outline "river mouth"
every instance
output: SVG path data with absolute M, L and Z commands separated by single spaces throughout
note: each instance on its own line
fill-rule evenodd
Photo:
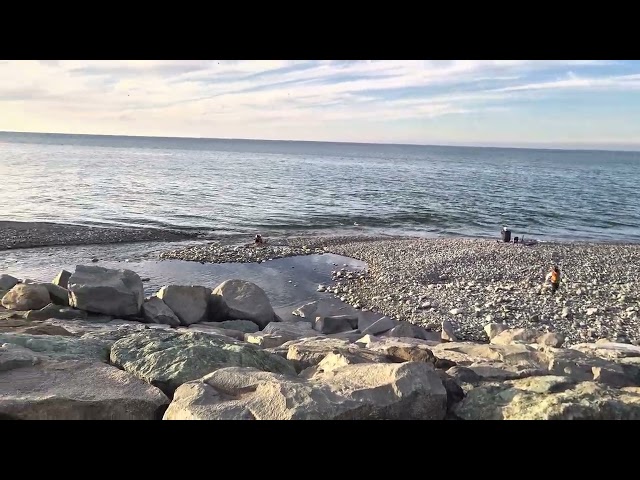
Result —
M 338 305 L 345 306 L 330 294 L 317 292 L 318 284 L 327 284 L 331 282 L 331 271 L 341 268 L 352 270 L 364 270 L 367 263 L 350 258 L 327 253 L 281 258 L 259 263 L 203 263 L 180 260 L 157 260 L 148 255 L 148 247 L 139 244 L 111 246 L 53 247 L 16 250 L 11 252 L 0 252 L 0 272 L 41 282 L 50 282 L 60 270 L 65 269 L 73 273 L 77 264 L 96 265 L 109 268 L 134 270 L 144 280 L 145 296 L 154 295 L 163 285 L 200 285 L 212 288 L 229 279 L 239 279 L 253 282 L 265 291 L 276 313 L 284 320 L 292 320 L 291 311 L 305 303 L 322 299 L 330 299 Z M 95 257 L 98 261 L 92 262 Z

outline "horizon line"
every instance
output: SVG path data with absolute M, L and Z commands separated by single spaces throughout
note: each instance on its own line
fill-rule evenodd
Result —
M 531 146 L 477 145 L 463 143 L 459 144 L 421 143 L 409 143 L 403 142 L 399 143 L 387 142 L 360 142 L 317 140 L 268 139 L 252 138 L 206 137 L 178 136 L 143 135 L 109 134 L 85 133 L 41 132 L 23 131 L 10 131 L 0 130 L 0 134 L 24 134 L 47 135 L 74 136 L 115 137 L 161 139 L 207 140 L 238 141 L 275 142 L 320 143 L 329 143 L 351 145 L 372 145 L 395 146 L 436 147 L 467 148 L 483 148 L 529 150 L 574 151 L 615 152 L 640 152 L 640 144 L 624 148 L 604 147 L 600 148 L 587 146 L 581 147 L 577 146 L 569 147 L 551 146 L 554 144 L 546 143 L 530 143 Z

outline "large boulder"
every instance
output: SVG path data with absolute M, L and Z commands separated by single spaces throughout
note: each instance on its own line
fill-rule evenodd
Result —
M 163 417 L 168 420 L 193 419 L 212 420 L 217 419 L 306 420 L 431 419 L 443 419 L 446 413 L 447 393 L 437 374 L 427 364 L 415 363 L 398 364 L 354 364 L 319 373 L 310 379 L 293 378 L 248 368 L 229 368 L 219 370 L 201 379 L 181 386 L 175 393 L 174 399 Z
M 235 366 L 253 367 L 262 370 L 295 375 L 295 370 L 289 362 L 281 357 L 264 351 L 257 347 L 239 342 L 227 337 L 194 332 L 182 334 L 162 331 L 145 330 L 125 337 L 115 342 L 111 348 L 111 363 L 139 377 L 160 388 L 170 396 L 177 387 L 186 382 L 200 378 L 207 374 L 224 367 Z
M 8 344 L 17 345 L 30 350 L 44 357 L 49 357 L 60 360 L 70 360 L 87 359 L 107 362 L 109 358 L 109 343 L 100 339 L 92 338 L 79 338 L 55 335 L 35 335 L 12 333 L 0 333 L 0 344 Z
M 251 320 L 257 324 L 262 328 L 266 327 L 270 322 L 279 321 L 265 292 L 258 286 L 253 283 L 242 280 L 235 279 L 225 281 L 213 290 L 213 294 L 222 296 L 229 308 L 228 315 L 230 319 L 238 319 Z
M 31 365 L 26 361 L 14 368 L 0 372 L 0 417 L 7 419 L 36 420 L 151 420 L 160 418 L 169 400 L 161 391 L 130 374 L 100 362 L 80 361 L 45 361 L 36 365 Z
M 72 274 L 69 272 L 63 269 L 52 281 L 51 283 L 55 285 L 59 286 L 65 289 L 67 289 L 69 280 Z
M 181 286 L 171 285 L 162 287 L 157 294 L 157 297 L 163 301 L 175 314 L 180 321 L 181 324 L 186 326 L 206 320 L 211 293 L 211 289 L 201 286 Z
M 7 274 L 0 274 L 0 290 L 5 291 L 7 291 L 11 289 L 19 283 L 19 279 Z
M 2 297 L 2 304 L 5 308 L 18 311 L 35 310 L 43 308 L 51 302 L 50 296 L 48 291 L 44 286 L 36 284 L 17 284 Z
M 69 297 L 68 290 L 52 283 L 44 283 L 43 286 L 48 290 L 50 298 L 53 303 L 57 305 L 64 306 L 69 306 Z
M 631 387 L 618 390 L 593 382 L 576 383 L 573 379 L 562 376 L 539 376 L 529 378 L 485 385 L 471 389 L 463 400 L 454 407 L 455 415 L 466 420 L 496 420 L 503 419 L 536 420 L 640 420 L 640 388 Z
M 143 290 L 143 284 L 139 276 L 135 272 L 125 269 L 117 270 L 94 266 L 86 266 L 78 265 L 69 280 L 68 286 L 70 306 L 87 311 L 117 316 L 129 316 L 138 315 L 141 309 L 144 297 Z
M 154 296 L 144 302 L 142 308 L 143 317 L 147 323 L 164 324 L 172 326 L 176 326 L 180 325 L 180 321 L 171 309 L 167 306 L 163 300 L 155 296 Z

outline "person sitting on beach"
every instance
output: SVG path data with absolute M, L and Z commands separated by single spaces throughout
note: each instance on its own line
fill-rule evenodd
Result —
M 255 236 L 254 245 L 259 246 L 264 244 L 264 242 L 262 238 L 259 234 Z
M 560 271 L 558 266 L 553 266 L 551 270 L 547 275 L 546 280 L 550 282 L 551 288 L 551 293 L 554 294 L 558 290 L 560 283 Z

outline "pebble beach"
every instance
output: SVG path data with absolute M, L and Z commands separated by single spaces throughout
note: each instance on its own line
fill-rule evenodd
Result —
M 340 272 L 341 265 L 336 265 L 333 280 L 320 288 L 354 306 L 411 322 L 431 330 L 440 330 L 443 321 L 449 321 L 458 340 L 487 341 L 484 324 L 495 322 L 502 323 L 511 328 L 527 328 L 547 332 L 560 332 L 565 336 L 567 344 L 607 339 L 620 342 L 636 344 L 640 343 L 638 281 L 640 262 L 640 245 L 626 244 L 564 243 L 543 243 L 527 246 L 482 239 L 445 238 L 433 239 L 345 237 L 311 238 L 299 237 L 259 248 L 215 244 L 190 247 L 186 249 L 163 252 L 159 257 L 215 263 L 264 261 L 285 256 L 329 252 L 367 262 L 366 275 L 350 278 Z M 554 296 L 542 288 L 546 274 L 553 263 L 559 265 L 562 273 L 561 287 Z

